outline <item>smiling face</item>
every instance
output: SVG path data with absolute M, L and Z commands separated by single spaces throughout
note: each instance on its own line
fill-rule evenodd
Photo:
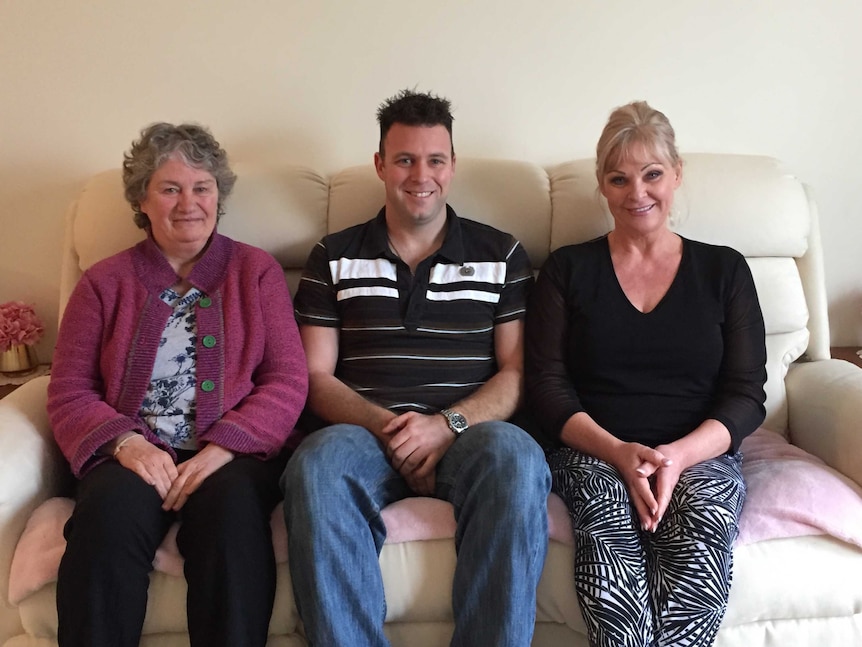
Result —
M 140 203 L 140 209 L 149 219 L 151 233 L 158 246 L 169 259 L 177 258 L 186 259 L 193 258 L 205 247 L 216 226 L 218 209 L 218 187 L 215 178 L 207 171 L 189 166 L 181 155 L 174 155 L 165 162 L 153 173 L 147 186 L 145 197 Z
M 601 179 L 600 189 L 607 201 L 615 222 L 615 229 L 627 234 L 642 235 L 666 227 L 675 192 L 682 180 L 682 168 L 680 164 L 673 164 L 641 145 L 633 147 L 615 164 L 604 173 Z
M 455 168 L 455 162 L 450 134 L 444 126 L 409 126 L 395 122 L 386 134 L 383 144 L 383 156 L 379 153 L 375 154 L 375 165 L 378 175 L 384 183 L 386 192 L 386 210 L 387 220 L 394 220 L 408 227 L 420 226 L 445 217 L 445 205 Z

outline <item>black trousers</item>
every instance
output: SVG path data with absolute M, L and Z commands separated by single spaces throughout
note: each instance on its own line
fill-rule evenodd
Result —
M 147 593 L 154 554 L 172 523 L 179 517 L 178 549 L 184 558 L 184 572 L 188 585 L 187 612 L 190 640 L 192 647 L 263 647 L 266 643 L 275 592 L 276 573 L 270 526 L 271 512 L 282 497 L 277 483 L 286 462 L 286 455 L 269 461 L 239 456 L 210 476 L 188 500 L 179 513 L 162 511 L 160 496 L 136 474 L 113 461 L 98 465 L 79 482 L 75 509 L 63 532 L 68 544 L 60 565 L 57 588 L 58 640 L 60 647 L 138 647 L 147 605 Z

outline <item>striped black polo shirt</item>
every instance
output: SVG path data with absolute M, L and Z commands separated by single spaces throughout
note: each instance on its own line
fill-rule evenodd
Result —
M 440 250 L 420 263 L 412 277 L 408 266 L 389 250 L 383 209 L 373 220 L 324 237 L 311 252 L 295 298 L 296 316 L 300 324 L 340 328 L 340 345 L 335 376 L 368 399 L 399 414 L 409 410 L 434 413 L 466 397 L 497 372 L 494 350 L 494 326 L 524 317 L 527 297 L 534 278 L 526 251 L 514 237 L 484 224 L 458 217 L 447 204 L 448 231 Z

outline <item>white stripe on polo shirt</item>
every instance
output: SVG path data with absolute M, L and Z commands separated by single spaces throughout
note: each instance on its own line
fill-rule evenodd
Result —
M 508 260 L 520 244 L 520 242 L 516 240 L 513 245 L 509 250 L 507 254 L 506 255 L 506 259 Z
M 329 262 L 330 273 L 334 284 L 338 284 L 340 281 L 352 279 L 385 279 L 393 281 L 397 280 L 395 265 L 389 260 L 380 258 L 374 259 L 353 259 L 343 257 Z
M 441 387 L 452 388 L 460 388 L 475 387 L 480 386 L 484 384 L 484 382 L 469 382 L 465 383 L 436 383 L 424 384 L 420 386 L 427 387 L 432 387 L 437 388 Z
M 490 303 L 498 303 L 500 299 L 501 294 L 477 290 L 461 290 L 442 292 L 433 292 L 429 290 L 426 293 L 426 298 L 430 301 L 436 301 L 440 302 L 447 301 L 465 300 L 478 301 Z
M 336 297 L 339 302 L 347 299 L 359 297 L 378 297 L 393 298 L 397 299 L 399 296 L 397 289 L 388 287 L 378 286 L 370 286 L 366 287 L 357 287 L 349 288 L 337 291 Z
M 446 329 L 422 327 L 421 326 L 416 328 L 417 332 L 422 332 L 438 334 L 452 334 L 456 335 L 473 334 L 480 334 L 489 332 L 493 330 L 493 326 L 486 327 L 475 329 Z
M 319 285 L 325 286 L 329 285 L 325 282 L 311 277 L 305 276 L 300 277 L 300 282 L 304 282 L 303 281 L 316 284 Z
M 307 318 L 315 320 L 333 322 L 339 322 L 337 317 L 324 316 L 318 315 L 310 314 L 308 315 L 302 315 Z
M 481 283 L 488 283 L 498 285 L 504 284 L 506 277 L 506 262 L 470 262 L 462 264 L 436 264 L 432 267 L 429 283 L 442 285 L 467 281 Z
M 430 407 L 426 404 L 413 402 L 397 402 L 387 406 L 390 411 L 396 409 L 398 410 L 406 408 L 412 411 L 436 411 L 436 408 Z
M 351 357 L 344 356 L 340 359 L 344 362 L 350 361 L 381 360 L 385 359 L 392 360 L 415 360 L 432 362 L 437 361 L 449 362 L 450 361 L 489 361 L 495 358 L 491 356 L 426 356 L 411 354 L 376 354 L 372 355 L 350 356 Z
M 405 330 L 405 326 L 342 326 L 342 331 L 357 332 L 380 331 L 401 331 Z

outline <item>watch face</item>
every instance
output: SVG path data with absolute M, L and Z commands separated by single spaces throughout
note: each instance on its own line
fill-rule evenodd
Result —
M 455 412 L 449 412 L 446 416 L 450 427 L 454 432 L 459 434 L 468 428 L 468 424 L 466 418 L 462 414 Z

